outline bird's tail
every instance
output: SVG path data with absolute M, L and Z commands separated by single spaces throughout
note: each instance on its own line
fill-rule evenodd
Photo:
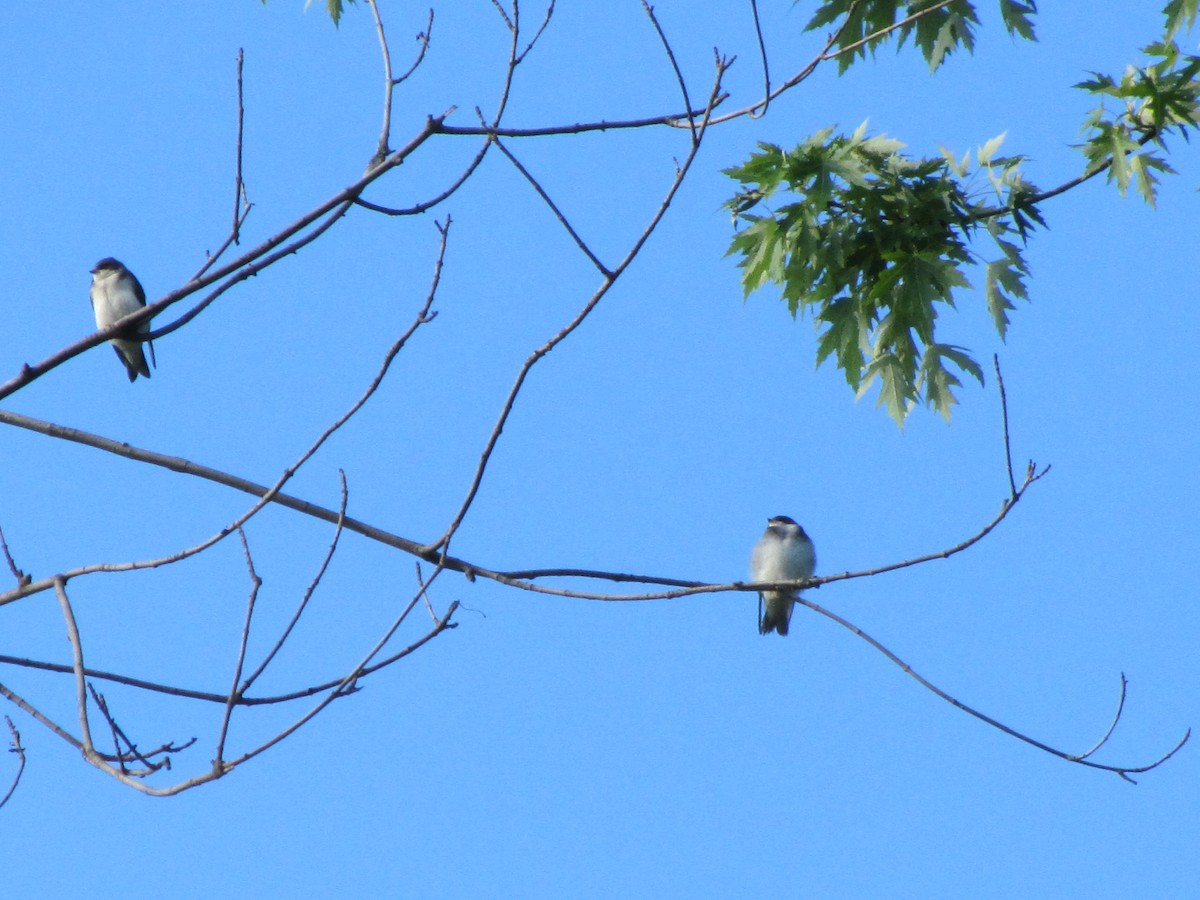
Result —
M 774 630 L 782 636 L 786 636 L 788 632 L 789 621 L 792 604 L 788 604 L 786 610 L 778 615 L 773 614 L 768 604 L 764 604 L 763 599 L 760 593 L 759 602 L 759 628 L 760 634 L 767 634 Z
M 760 624 L 760 634 L 767 634 L 774 630 L 780 635 L 785 637 L 788 633 L 788 622 L 786 618 L 782 618 L 776 619 L 767 614 L 763 618 Z

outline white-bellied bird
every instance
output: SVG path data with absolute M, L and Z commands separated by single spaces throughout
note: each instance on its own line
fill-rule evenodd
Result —
M 756 582 L 777 582 L 807 579 L 813 577 L 816 561 L 814 545 L 802 527 L 788 516 L 774 516 L 768 520 L 767 528 L 753 549 L 750 564 L 750 579 Z M 787 635 L 795 600 L 800 591 L 770 590 L 759 593 L 763 609 L 759 625 L 760 633 L 766 634 L 774 630 L 781 635 Z
M 137 279 L 119 260 L 109 257 L 99 261 L 91 271 L 92 279 L 90 298 L 98 328 L 104 328 L 146 306 L 145 292 Z M 139 374 L 149 379 L 150 371 L 143 348 L 143 343 L 149 348 L 151 361 L 155 360 L 152 342 L 138 340 L 132 335 L 110 339 L 114 349 L 127 371 L 129 380 L 133 382 Z M 148 320 L 136 326 L 136 333 L 147 334 L 151 325 Z

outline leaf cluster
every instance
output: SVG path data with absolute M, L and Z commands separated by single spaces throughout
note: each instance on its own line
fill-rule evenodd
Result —
M 1043 223 L 1035 207 L 1026 202 L 1035 190 L 1020 174 L 1021 157 L 995 157 L 1002 135 L 978 150 L 976 171 L 972 173 L 969 153 L 959 161 L 946 151 L 938 158 L 915 159 L 902 154 L 902 144 L 884 136 L 867 136 L 865 123 L 849 136 L 825 129 L 789 151 L 763 143 L 745 164 L 724 171 L 742 186 L 727 205 L 739 227 L 728 252 L 739 256 L 745 296 L 768 284 L 778 284 L 793 317 L 811 312 L 819 328 L 817 364 L 831 357 L 860 396 L 878 382 L 879 402 L 900 425 L 920 399 L 949 419 L 962 371 L 983 382 L 982 369 L 964 348 L 938 340 L 937 325 L 941 309 L 955 306 L 955 290 L 971 287 L 966 271 L 982 262 L 986 267 L 986 295 L 996 328 L 1003 338 L 1014 298 L 1027 299 L 1024 278 L 1029 271 L 1020 251 L 1030 229 Z M 995 259 L 983 260 L 974 245 L 983 232 L 999 252 Z M 788 200 L 764 215 L 753 211 L 778 196 Z M 971 189 L 980 174 L 986 175 L 987 190 Z M 984 199 L 1002 202 L 1003 210 L 986 204 Z
M 810 32 L 839 22 L 833 47 L 837 50 L 839 71 L 844 71 L 857 59 L 864 57 L 868 48 L 872 52 L 887 36 L 896 33 L 898 50 L 910 39 L 928 63 L 931 71 L 937 69 L 955 49 L 973 50 L 979 20 L 975 5 L 967 0 L 919 0 L 913 3 L 902 0 L 831 0 L 821 4 L 804 28 Z M 999 0 L 1001 16 L 1007 32 L 1029 40 L 1036 40 L 1031 16 L 1037 13 L 1035 1 Z
M 1187 140 L 1191 129 L 1200 124 L 1200 57 L 1181 53 L 1174 39 L 1175 30 L 1193 22 L 1197 11 L 1196 0 L 1187 3 L 1177 0 L 1166 9 L 1168 21 L 1164 40 L 1142 48 L 1152 62 L 1142 67 L 1128 66 L 1119 78 L 1093 72 L 1091 77 L 1075 86 L 1100 98 L 1100 104 L 1087 115 L 1083 128 L 1088 137 L 1082 147 L 1090 174 L 1108 168 L 1107 179 L 1115 183 L 1123 196 L 1133 182 L 1142 198 L 1153 207 L 1156 199 L 1159 172 L 1174 173 L 1163 156 L 1166 135 L 1176 131 Z M 1109 111 L 1107 102 L 1111 99 L 1121 103 L 1118 112 Z
M 978 148 L 973 172 L 969 153 L 958 159 L 943 148 L 941 158 L 905 157 L 900 143 L 882 136 L 868 137 L 864 125 L 850 136 L 822 130 L 788 151 L 765 143 L 743 164 L 724 171 L 740 185 L 726 205 L 738 227 L 728 252 L 739 257 L 745 295 L 769 284 L 778 285 L 793 317 L 811 312 L 818 329 L 817 365 L 832 357 L 859 397 L 878 382 L 879 402 L 900 425 L 920 401 L 949 419 L 963 371 L 983 383 L 982 369 L 965 348 L 938 339 L 939 314 L 955 306 L 957 293 L 970 286 L 968 271 L 983 268 L 985 302 L 997 332 L 1005 339 L 1016 298 L 1028 300 L 1023 249 L 1032 230 L 1045 224 L 1038 205 L 1104 171 L 1124 195 L 1132 182 L 1146 202 L 1155 202 L 1159 173 L 1173 171 L 1164 158 L 1168 133 L 1187 137 L 1200 123 L 1200 57 L 1180 53 L 1175 37 L 1195 25 L 1200 0 L 1169 0 L 1161 40 L 1143 49 L 1150 60 L 1142 67 L 1129 66 L 1119 78 L 1098 74 L 1075 86 L 1101 99 L 1084 123 L 1086 165 L 1081 176 L 1042 194 L 1020 172 L 1023 156 L 997 157 L 1003 134 Z M 965 0 L 834 0 L 821 4 L 806 29 L 833 25 L 830 53 L 843 69 L 896 33 L 900 47 L 910 38 L 934 70 L 954 48 L 973 49 L 976 7 Z M 1001 17 L 1009 33 L 1031 40 L 1036 3 L 1000 0 Z M 1112 113 L 1106 105 L 1115 100 L 1121 107 Z

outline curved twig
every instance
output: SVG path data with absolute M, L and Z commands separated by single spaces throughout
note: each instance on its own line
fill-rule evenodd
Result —
M 1112 721 L 1105 733 L 1093 747 L 1084 753 L 1069 757 L 1070 761 L 1078 762 L 1086 759 L 1099 750 L 1109 739 L 1115 730 L 1123 712 L 1126 698 L 1128 681 L 1123 671 L 1120 675 L 1121 682 L 1117 707 Z
M 420 48 L 413 62 L 405 72 L 393 79 L 393 84 L 398 85 L 404 82 L 413 74 L 423 61 L 431 43 L 434 18 L 434 9 L 430 8 L 426 27 L 424 31 L 417 34 L 416 39 L 420 44 Z
M 7 791 L 0 800 L 1 809 L 12 797 L 21 779 L 26 763 L 25 749 L 21 743 L 21 735 L 14 725 L 10 717 L 5 714 L 4 718 L 11 736 L 11 745 L 8 752 L 16 754 L 18 759 L 17 770 L 11 782 Z
M 1086 759 L 1106 742 L 1116 725 L 1115 719 L 1104 738 L 1091 750 L 1083 754 L 1073 755 L 1057 749 L 1012 728 L 960 701 L 919 674 L 908 664 L 884 645 L 850 622 L 803 597 L 798 597 L 796 601 L 842 626 L 868 643 L 929 691 L 959 709 L 995 728 L 1034 747 L 1066 761 L 1117 774 L 1121 779 L 1137 784 L 1129 775 L 1150 771 L 1170 759 L 1190 738 L 1190 727 L 1179 742 L 1168 752 L 1150 764 L 1138 766 L 1122 766 L 1097 763 Z M 1122 674 L 1122 692 L 1117 714 L 1118 720 L 1123 707 L 1125 678 Z

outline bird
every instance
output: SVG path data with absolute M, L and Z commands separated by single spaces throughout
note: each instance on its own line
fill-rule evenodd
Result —
M 101 329 L 113 324 L 128 315 L 146 306 L 145 293 L 137 278 L 120 262 L 114 258 L 108 257 L 99 261 L 91 271 L 92 279 L 90 298 L 97 326 Z M 125 368 L 130 382 L 135 381 L 139 373 L 146 378 L 150 378 L 150 371 L 143 349 L 143 341 L 135 339 L 131 334 L 124 337 L 114 337 L 110 341 Z M 136 333 L 144 334 L 149 331 L 149 320 L 136 325 Z M 151 361 L 155 362 L 152 342 L 144 341 L 149 350 Z
M 773 516 L 768 521 L 767 528 L 753 549 L 750 562 L 750 580 L 758 582 L 773 582 L 799 580 L 811 578 L 815 570 L 816 560 L 814 544 L 801 526 L 788 516 Z M 759 597 L 764 610 L 759 623 L 760 634 L 766 634 L 775 631 L 782 636 L 786 636 L 795 601 L 800 591 L 761 591 Z

